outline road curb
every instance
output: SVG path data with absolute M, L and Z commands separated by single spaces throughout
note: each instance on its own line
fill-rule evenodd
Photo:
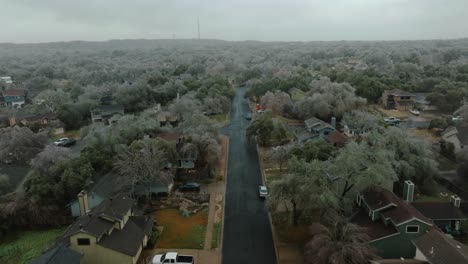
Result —
M 227 141 L 226 148 L 225 164 L 224 181 L 224 190 L 223 205 L 222 214 L 223 218 L 222 224 L 220 228 L 220 243 L 219 241 L 220 258 L 219 263 L 221 264 L 223 259 L 223 253 L 222 255 L 223 249 L 224 232 L 225 214 L 226 202 L 227 194 L 226 196 L 227 190 L 227 179 L 228 171 L 229 151 L 230 139 L 227 135 L 223 135 L 225 136 Z
M 272 234 L 274 246 L 276 258 L 276 262 L 278 263 L 279 259 L 278 246 L 277 248 L 278 243 L 276 233 L 276 231 L 273 224 L 271 214 L 269 208 L 268 211 L 268 217 L 270 225 L 270 228 L 272 232 Z M 256 144 L 257 156 L 259 162 L 260 172 L 261 170 L 262 181 L 263 185 L 266 185 L 266 177 L 264 171 L 263 165 L 263 161 L 260 156 L 259 146 L 257 142 Z

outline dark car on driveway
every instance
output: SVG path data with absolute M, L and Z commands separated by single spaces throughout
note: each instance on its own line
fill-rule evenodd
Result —
M 76 140 L 75 139 L 71 139 L 67 138 L 68 139 L 62 139 L 57 145 L 57 146 L 64 147 L 69 147 L 76 144 Z
M 184 192 L 191 192 L 189 191 L 199 192 L 200 190 L 200 184 L 193 182 L 189 182 L 179 187 L 179 191 Z
M 247 120 L 251 120 L 252 118 L 252 113 L 248 112 L 246 113 L 245 114 L 245 119 Z

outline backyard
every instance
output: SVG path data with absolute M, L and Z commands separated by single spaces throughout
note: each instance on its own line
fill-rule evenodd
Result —
M 182 216 L 177 209 L 165 209 L 156 211 L 153 215 L 157 222 L 158 226 L 162 226 L 163 230 L 156 244 L 155 248 L 171 248 L 176 249 L 180 248 L 187 249 L 203 249 L 208 219 L 208 208 L 206 207 L 198 212 L 187 217 Z
M 0 263 L 5 264 L 30 263 L 28 262 L 42 254 L 42 250 L 53 242 L 56 238 L 62 234 L 65 228 L 58 228 L 56 229 L 28 231 L 22 231 L 8 238 L 0 243 Z

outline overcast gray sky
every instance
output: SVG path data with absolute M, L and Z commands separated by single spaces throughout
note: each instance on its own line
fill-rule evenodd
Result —
M 125 0 L 0 0 L 0 42 L 39 42 L 81 40 L 98 40 L 140 38 L 153 39 L 166 38 L 197 38 L 197 16 L 200 17 L 201 37 L 229 40 L 268 40 L 291 41 L 326 40 L 389 40 L 412 39 L 457 38 L 468 37 L 468 0 Z

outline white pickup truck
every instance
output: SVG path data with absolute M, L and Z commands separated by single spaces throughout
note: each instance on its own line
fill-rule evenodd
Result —
M 194 260 L 193 256 L 189 256 L 179 255 L 175 252 L 168 252 L 163 254 L 155 255 L 152 260 L 152 264 L 164 264 L 168 263 L 173 264 L 194 264 Z

